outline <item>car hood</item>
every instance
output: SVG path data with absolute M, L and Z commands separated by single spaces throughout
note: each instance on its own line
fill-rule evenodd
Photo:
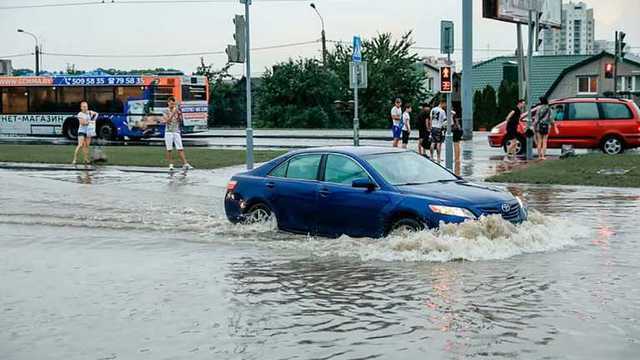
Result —
M 494 187 L 480 185 L 464 181 L 457 181 L 459 182 L 432 183 L 417 185 L 397 186 L 398 190 L 405 194 L 411 194 L 426 197 L 444 204 L 457 206 L 474 207 L 492 205 L 499 203 L 509 202 L 515 200 L 514 196 L 508 192 Z

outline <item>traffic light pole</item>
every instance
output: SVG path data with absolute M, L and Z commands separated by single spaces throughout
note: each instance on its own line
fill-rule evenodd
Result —
M 453 160 L 454 156 L 453 141 L 453 134 L 452 107 L 452 102 L 451 91 L 447 95 L 447 109 L 446 113 L 447 119 L 447 131 L 445 137 L 445 144 L 446 148 L 445 155 L 446 168 L 453 171 Z M 447 65 L 451 67 L 451 56 L 450 51 L 447 55 Z M 450 77 L 453 79 L 453 76 Z
M 527 129 L 532 129 L 533 117 L 532 119 L 533 99 L 531 86 L 533 55 L 534 30 L 533 23 L 534 25 L 533 19 L 534 11 L 529 9 L 529 21 L 528 25 L 529 31 L 528 48 L 527 71 L 526 83 L 527 103 L 528 112 L 527 121 Z M 526 136 L 526 156 L 527 160 L 533 160 L 533 137 Z
M 471 140 L 473 137 L 473 86 L 473 49 L 473 5 L 472 0 L 462 0 L 463 10 L 463 68 L 464 74 L 462 78 L 462 121 L 464 137 L 465 140 Z
M 614 96 L 617 95 L 618 91 L 617 86 L 617 80 L 619 57 L 618 58 L 620 50 L 619 47 L 620 46 L 619 41 L 619 33 L 617 30 L 615 33 L 615 50 L 614 61 L 613 88 Z
M 254 153 L 252 118 L 252 100 L 251 77 L 251 65 L 250 42 L 250 10 L 251 0 L 241 0 L 239 1 L 245 5 L 245 17 L 246 21 L 245 34 L 245 52 L 246 70 L 245 74 L 246 84 L 246 111 L 247 115 L 246 120 L 246 166 L 248 170 L 253 169 L 254 163 Z

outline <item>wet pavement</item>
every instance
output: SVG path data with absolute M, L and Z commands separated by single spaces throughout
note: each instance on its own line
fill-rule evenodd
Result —
M 225 220 L 222 204 L 226 180 L 241 167 L 209 171 L 192 171 L 186 176 L 122 171 L 112 167 L 93 172 L 0 170 L 0 347 L 3 359 L 453 359 L 474 358 L 525 359 L 632 359 L 640 355 L 640 224 L 640 190 L 557 186 L 509 186 L 512 192 L 525 195 L 535 212 L 526 224 L 515 226 L 495 218 L 458 226 L 448 226 L 439 231 L 381 239 L 326 239 L 286 234 L 274 230 L 273 224 L 234 227 Z M 514 164 L 503 162 L 500 151 L 465 144 L 461 173 L 475 181 Z

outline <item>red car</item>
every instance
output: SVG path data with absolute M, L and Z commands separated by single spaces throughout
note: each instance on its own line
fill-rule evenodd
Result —
M 560 148 L 564 145 L 571 145 L 575 148 L 592 149 L 600 149 L 607 154 L 620 154 L 626 149 L 640 147 L 640 109 L 633 101 L 613 98 L 570 98 L 550 101 L 552 112 L 556 122 L 558 133 L 551 127 L 548 142 L 548 148 Z M 506 131 L 506 121 L 494 126 L 489 137 L 489 142 L 492 147 L 502 147 L 506 150 L 508 145 L 505 141 Z M 517 148 L 519 155 L 525 151 L 525 135 L 527 114 L 522 115 L 518 129 Z M 535 118 L 535 107 L 532 112 Z

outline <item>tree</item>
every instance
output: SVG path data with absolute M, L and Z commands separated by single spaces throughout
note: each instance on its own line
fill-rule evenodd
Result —
M 474 116 L 476 129 L 483 128 L 488 129 L 494 124 L 499 122 L 497 119 L 498 113 L 496 103 L 496 94 L 495 90 L 492 86 L 488 85 L 481 91 L 476 91 L 473 98 L 474 106 Z
M 244 126 L 246 123 L 246 87 L 243 79 L 236 79 L 228 73 L 232 64 L 228 63 L 219 70 L 213 70 L 212 65 L 205 65 L 202 58 L 201 63 L 194 75 L 202 75 L 207 77 L 209 84 L 209 90 L 210 94 L 208 124 L 211 127 L 233 127 Z
M 411 36 L 413 32 L 408 32 L 402 36 L 400 40 L 393 40 L 391 33 L 383 33 L 372 39 L 363 41 L 362 55 L 364 60 L 368 62 L 368 88 L 359 90 L 361 117 L 361 127 L 366 128 L 388 128 L 390 124 L 389 112 L 394 98 L 399 97 L 403 99 L 404 103 L 411 103 L 415 105 L 425 97 L 423 88 L 424 74 L 417 69 L 415 64 L 419 61 L 418 55 L 410 51 L 414 43 Z M 342 101 L 350 101 L 353 97 L 348 78 L 352 52 L 352 47 L 338 43 L 334 51 L 329 54 L 326 66 L 340 76 L 341 85 Z
M 335 101 L 341 98 L 341 81 L 335 73 L 320 65 L 316 59 L 291 59 L 274 66 L 271 70 L 267 70 L 263 76 L 261 86 L 256 98 L 257 112 L 256 126 L 260 127 L 277 128 L 313 128 L 346 127 L 347 123 L 345 118 L 336 111 Z
M 503 80 L 499 88 L 497 100 L 498 102 L 497 121 L 490 126 L 495 126 L 505 118 L 514 107 L 518 99 L 519 93 L 518 86 L 517 82 L 507 80 Z

